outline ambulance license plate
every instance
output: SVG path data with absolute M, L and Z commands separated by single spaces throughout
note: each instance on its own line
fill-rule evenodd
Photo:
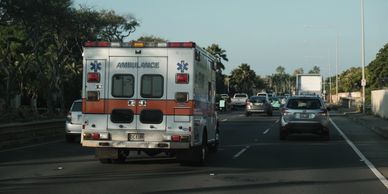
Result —
M 128 140 L 131 141 L 144 141 L 144 133 L 129 133 L 128 136 Z

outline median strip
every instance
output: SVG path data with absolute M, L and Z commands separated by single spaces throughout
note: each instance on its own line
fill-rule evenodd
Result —
M 239 151 L 238 153 L 234 155 L 233 159 L 235 159 L 242 155 L 250 146 L 249 145 L 247 146 L 241 150 L 240 149 L 240 153 Z

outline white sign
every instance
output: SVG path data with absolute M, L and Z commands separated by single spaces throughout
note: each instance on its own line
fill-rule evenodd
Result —
M 361 82 L 361 86 L 365 87 L 366 85 L 366 79 L 362 79 Z

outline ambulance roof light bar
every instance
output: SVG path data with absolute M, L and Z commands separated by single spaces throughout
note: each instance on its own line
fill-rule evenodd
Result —
M 158 43 L 154 42 L 143 42 L 139 41 L 125 42 L 119 43 L 121 42 L 117 42 L 97 41 L 88 41 L 84 43 L 84 47 L 110 47 L 121 48 L 119 47 L 128 48 L 193 48 L 197 45 L 193 42 L 162 42 Z

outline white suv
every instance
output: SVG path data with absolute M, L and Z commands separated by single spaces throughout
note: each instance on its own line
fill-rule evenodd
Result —
M 65 129 L 66 137 L 66 141 L 68 142 L 72 142 L 76 139 L 74 138 L 80 137 L 81 133 L 82 125 L 82 115 L 83 117 L 82 110 L 82 100 L 75 100 L 72 105 L 67 116 L 66 121 Z

